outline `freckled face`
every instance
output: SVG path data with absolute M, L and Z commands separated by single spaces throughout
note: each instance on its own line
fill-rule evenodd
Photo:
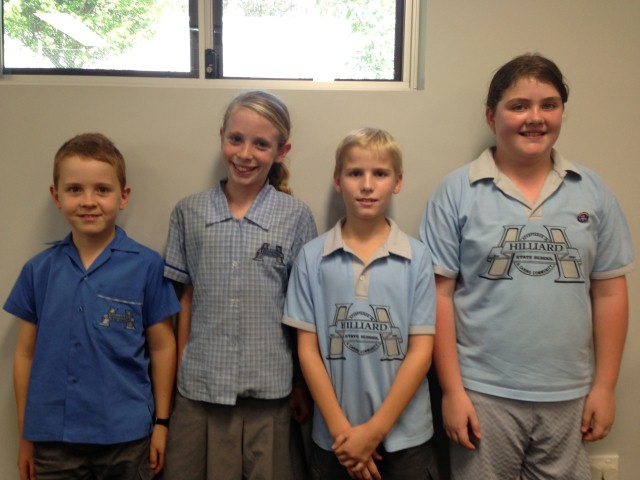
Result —
M 402 176 L 397 174 L 394 169 L 392 160 L 386 155 L 367 149 L 355 146 L 348 151 L 345 157 L 341 172 L 334 176 L 334 184 L 337 191 L 342 193 L 348 216 L 361 219 L 377 219 L 384 218 L 388 207 L 394 194 L 399 192 L 402 184 Z
M 486 116 L 487 122 L 496 136 L 496 159 L 511 164 L 529 164 L 541 161 L 550 161 L 552 148 L 559 136 L 561 128 L 563 111 L 563 104 L 559 93 L 553 85 L 541 82 L 533 78 L 522 78 L 504 92 L 494 111 L 487 109 Z
M 71 226 L 74 239 L 82 237 L 96 241 L 107 241 L 115 235 L 116 218 L 119 211 L 125 208 L 130 192 L 129 187 L 122 188 L 117 177 L 114 167 L 105 162 L 76 156 L 72 156 L 63 160 L 60 166 L 60 174 L 57 185 L 51 185 L 50 192 L 55 203 Z
M 269 171 L 274 163 L 281 163 L 290 149 L 290 144 L 279 145 L 280 141 L 280 134 L 276 127 L 268 120 L 253 110 L 243 107 L 238 107 L 230 116 L 225 127 L 221 130 L 222 154 L 223 160 L 228 172 L 228 184 L 236 187 L 249 188 L 253 190 L 260 190 L 267 179 Z

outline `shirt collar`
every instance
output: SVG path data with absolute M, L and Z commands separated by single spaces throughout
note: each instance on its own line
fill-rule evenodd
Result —
M 469 173 L 469 181 L 472 184 L 484 179 L 495 179 L 499 177 L 500 172 L 495 163 L 493 155 L 494 148 L 488 148 L 476 159 L 470 164 Z M 579 168 L 573 163 L 565 158 L 553 148 L 551 154 L 553 161 L 553 170 L 557 173 L 559 177 L 564 178 L 568 172 L 581 176 Z
M 115 226 L 116 232 L 114 239 L 111 242 L 105 249 L 124 251 L 134 253 L 139 253 L 140 249 L 139 244 L 132 240 L 120 226 Z M 69 233 L 61 240 L 50 242 L 47 245 L 52 245 L 76 248 L 75 247 L 72 241 L 72 233 Z
M 381 253 L 384 253 L 384 256 L 395 255 L 411 260 L 412 256 L 412 249 L 408 237 L 397 225 L 391 218 L 386 218 L 391 228 L 388 236 L 381 248 Z M 340 249 L 347 250 L 342 237 L 341 229 L 346 218 L 341 218 L 336 224 L 327 234 L 324 245 L 323 252 L 323 256 L 327 256 Z
M 265 230 L 269 228 L 275 206 L 277 195 L 277 191 L 272 185 L 267 182 L 260 191 L 246 214 L 244 218 L 254 223 Z M 212 190 L 206 218 L 207 224 L 223 222 L 233 218 L 229 209 L 228 202 L 224 192 L 224 186 L 228 180 L 224 179 Z

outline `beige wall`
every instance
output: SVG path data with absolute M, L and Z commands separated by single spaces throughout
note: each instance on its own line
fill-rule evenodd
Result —
M 395 199 L 392 214 L 403 229 L 416 236 L 425 202 L 439 180 L 450 170 L 473 159 L 492 139 L 483 119 L 483 99 L 493 70 L 512 57 L 526 51 L 538 51 L 556 60 L 569 80 L 571 91 L 558 148 L 569 158 L 597 170 L 616 192 L 628 217 L 636 242 L 640 246 L 640 193 L 637 184 L 640 177 L 640 121 L 640 2 L 633 0 L 540 0 L 534 3 L 509 0 L 432 0 L 423 4 L 426 26 L 423 36 L 425 90 L 408 92 L 380 92 L 277 90 L 291 108 L 294 124 L 290 162 L 294 192 L 311 206 L 321 232 L 327 229 L 339 213 L 331 188 L 332 157 L 336 144 L 349 129 L 367 124 L 389 129 L 404 147 L 406 176 L 402 191 Z M 63 140 L 82 131 L 101 131 L 113 138 L 126 156 L 133 197 L 120 222 L 133 238 L 162 251 L 170 212 L 177 199 L 208 186 L 214 175 L 220 174 L 217 132 L 223 107 L 236 91 L 197 81 L 173 82 L 171 86 L 95 85 L 26 84 L 13 77 L 0 78 L 0 201 L 2 229 L 0 236 L 0 299 L 3 303 L 23 263 L 48 241 L 62 237 L 68 228 L 48 197 L 52 155 Z M 618 418 L 610 437 L 592 446 L 593 453 L 619 453 L 621 480 L 634 480 L 640 471 L 640 384 L 640 329 L 638 325 L 640 274 L 633 272 L 629 277 L 631 303 L 629 335 L 618 390 Z M 18 325 L 3 311 L 0 316 L 0 479 L 16 479 L 16 420 L 11 379 L 12 356 Z

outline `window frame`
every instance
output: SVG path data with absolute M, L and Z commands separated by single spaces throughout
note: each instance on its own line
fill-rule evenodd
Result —
M 200 74 L 199 52 L 201 43 L 198 34 L 198 27 L 200 0 L 188 0 L 189 4 L 190 60 L 190 71 L 181 72 L 157 70 L 128 70 L 106 69 L 62 68 L 39 68 L 5 67 L 4 60 L 4 0 L 0 0 L 0 79 L 4 75 L 68 76 L 93 77 L 162 78 L 198 78 Z
M 10 73 L 5 71 L 3 77 L 4 64 L 0 62 L 0 83 L 27 85 L 71 85 L 167 87 L 172 88 L 186 87 L 224 89 L 308 90 L 365 91 L 415 91 L 424 89 L 423 67 L 424 43 L 420 30 L 425 29 L 426 0 L 405 0 L 404 17 L 404 44 L 402 58 L 402 81 L 380 80 L 356 81 L 333 81 L 253 79 L 205 79 L 205 49 L 212 49 L 214 32 L 213 23 L 212 0 L 197 0 L 198 21 L 199 31 L 191 33 L 198 36 L 198 76 L 189 78 L 150 76 L 86 75 L 61 75 L 58 71 L 54 74 Z M 2 47 L 3 35 L 0 35 L 0 47 Z

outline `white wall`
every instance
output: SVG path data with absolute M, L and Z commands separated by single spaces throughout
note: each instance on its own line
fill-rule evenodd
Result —
M 566 156 L 598 171 L 615 190 L 628 217 L 636 242 L 640 246 L 640 194 L 638 189 L 640 140 L 638 114 L 640 107 L 640 3 L 635 0 L 540 0 L 535 3 L 509 0 L 433 0 L 425 3 L 426 23 L 424 38 L 425 90 L 412 92 L 358 92 L 277 90 L 291 108 L 294 124 L 290 162 L 294 192 L 311 206 L 322 232 L 336 219 L 336 201 L 330 190 L 334 148 L 348 130 L 366 124 L 390 129 L 404 149 L 406 174 L 402 192 L 396 197 L 392 213 L 402 228 L 415 235 L 425 202 L 439 180 L 449 171 L 473 159 L 492 139 L 483 119 L 483 101 L 492 71 L 515 55 L 535 50 L 555 60 L 568 78 L 571 90 L 559 148 Z M 68 228 L 48 197 L 53 154 L 63 141 L 81 131 L 100 131 L 113 138 L 128 160 L 128 176 L 134 194 L 121 222 L 131 236 L 161 252 L 164 246 L 169 214 L 177 199 L 206 187 L 219 170 L 217 133 L 223 108 L 235 92 L 194 81 L 168 87 L 127 85 L 121 86 L 30 84 L 5 76 L 0 82 L 0 204 L 2 232 L 0 236 L 0 299 L 3 303 L 24 261 L 43 248 L 44 242 L 62 237 Z M 590 448 L 595 453 L 619 453 L 621 480 L 634 480 L 640 471 L 640 386 L 640 340 L 638 291 L 640 276 L 636 271 L 629 276 L 631 323 L 618 391 L 618 418 L 610 437 Z M 11 378 L 12 356 L 18 325 L 2 311 L 0 329 L 0 479 L 16 479 L 16 419 Z

